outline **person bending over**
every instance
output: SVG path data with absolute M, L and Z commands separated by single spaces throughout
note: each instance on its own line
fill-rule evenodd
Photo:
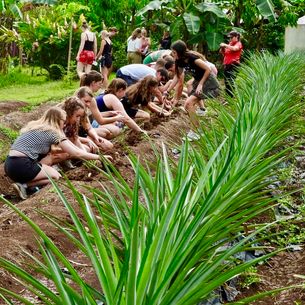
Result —
M 91 115 L 93 119 L 97 121 L 100 126 L 96 130 L 97 134 L 101 137 L 108 139 L 110 139 L 118 135 L 121 132 L 118 122 L 121 122 L 123 118 L 121 114 L 113 111 L 105 112 L 101 113 L 98 109 L 95 98 L 93 96 L 93 92 L 97 92 L 99 90 L 103 80 L 102 75 L 96 71 L 92 71 L 89 73 L 82 76 L 81 83 L 82 89 L 79 89 L 76 94 L 84 102 L 86 107 L 90 113 L 87 115 Z M 107 143 L 107 141 L 104 142 Z
M 149 75 L 145 77 L 139 81 L 135 84 L 127 88 L 125 97 L 122 99 L 122 103 L 125 109 L 127 114 L 132 118 L 137 118 L 146 120 L 150 120 L 150 116 L 148 112 L 138 109 L 139 104 L 142 108 L 146 108 L 152 112 L 159 114 L 157 115 L 169 116 L 170 112 L 164 109 L 164 106 L 160 107 L 153 103 L 153 97 L 160 92 L 158 88 L 158 84 L 159 84 L 158 80 L 154 77 Z
M 175 87 L 181 77 L 184 77 L 184 72 L 189 73 L 193 76 L 194 80 L 192 83 L 192 89 L 188 97 L 185 102 L 184 108 L 188 113 L 190 117 L 191 122 L 196 126 L 198 123 L 196 114 L 196 110 L 200 104 L 200 101 L 205 99 L 209 97 L 215 97 L 219 95 L 219 84 L 216 78 L 212 72 L 211 74 L 211 69 L 207 63 L 204 56 L 200 53 L 188 50 L 186 45 L 183 41 L 179 40 L 174 42 L 171 47 L 172 51 L 172 55 L 175 60 L 175 76 L 173 82 L 170 87 L 169 90 Z
M 62 105 L 62 107 L 65 111 L 67 115 L 66 114 L 66 119 L 63 130 L 67 138 L 74 144 L 79 148 L 88 152 L 94 153 L 98 153 L 98 146 L 88 137 L 80 137 L 78 133 L 81 122 L 81 120 L 85 115 L 85 106 L 83 102 L 77 97 L 73 96 L 68 98 Z
M 96 100 L 99 111 L 104 112 L 111 111 L 115 111 L 121 113 L 124 117 L 123 121 L 125 125 L 127 125 L 131 129 L 136 130 L 134 131 L 146 133 L 128 114 L 125 110 L 121 101 L 120 100 L 126 95 L 127 84 L 124 80 L 119 78 L 116 78 L 112 80 L 104 94 L 102 94 L 96 97 Z M 100 125 L 95 121 L 93 121 L 92 124 L 93 127 L 97 127 Z M 137 119 L 137 115 L 141 114 L 141 111 L 137 111 L 134 118 Z
M 60 173 L 52 167 L 51 158 L 47 155 L 50 153 L 52 145 L 58 145 L 61 150 L 65 153 L 67 158 L 72 158 L 91 160 L 99 160 L 99 155 L 89 153 L 77 147 L 70 141 L 66 137 L 63 131 L 64 124 L 66 120 L 66 112 L 58 107 L 52 107 L 44 113 L 41 119 L 29 122 L 21 131 L 21 133 L 13 143 L 6 159 L 4 167 L 6 175 L 14 181 L 13 186 L 22 200 L 27 198 L 27 188 L 29 187 L 46 185 L 50 182 L 49 178 L 58 179 L 61 177 Z

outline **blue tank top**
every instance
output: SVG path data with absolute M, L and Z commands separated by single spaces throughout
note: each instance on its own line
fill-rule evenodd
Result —
M 102 94 L 96 97 L 96 99 L 97 105 L 100 112 L 104 112 L 112 110 L 108 108 L 107 107 L 105 104 L 104 99 L 105 94 Z

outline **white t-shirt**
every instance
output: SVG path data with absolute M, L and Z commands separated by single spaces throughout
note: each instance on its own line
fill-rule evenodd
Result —
M 140 50 L 141 46 L 141 39 L 139 38 L 134 39 L 136 40 L 132 40 L 130 36 L 127 41 L 127 52 L 137 52 L 135 51 Z
M 156 77 L 156 70 L 143 64 L 130 64 L 120 68 L 121 73 L 132 78 L 133 79 L 137 81 L 149 75 Z

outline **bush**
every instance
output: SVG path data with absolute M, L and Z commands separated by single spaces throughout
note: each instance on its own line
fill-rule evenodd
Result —
M 62 79 L 66 72 L 63 66 L 62 66 L 58 64 L 53 64 L 49 66 L 49 76 L 51 80 L 58 80 Z

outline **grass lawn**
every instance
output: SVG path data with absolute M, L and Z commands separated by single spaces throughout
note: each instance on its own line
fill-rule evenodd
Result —
M 59 101 L 68 96 L 72 95 L 79 86 L 79 80 L 67 81 L 62 80 L 60 81 L 49 81 L 47 71 L 37 67 L 18 67 L 20 66 L 10 69 L 9 73 L 5 75 L 0 75 L 0 102 L 7 101 L 21 101 L 26 102 L 33 106 L 52 100 Z
M 59 101 L 68 96 L 72 95 L 79 86 L 79 81 L 74 81 L 70 83 L 61 81 L 50 81 L 45 83 L 37 84 L 29 84 L 15 85 L 3 88 L 0 88 L 0 101 L 22 101 L 27 102 L 34 106 L 50 100 L 57 100 Z

